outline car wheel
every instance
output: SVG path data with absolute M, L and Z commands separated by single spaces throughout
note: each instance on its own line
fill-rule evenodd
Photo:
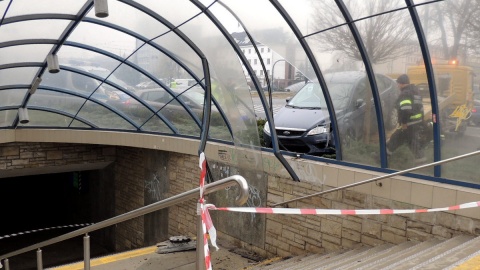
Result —
M 387 115 L 387 118 L 385 119 L 384 120 L 386 124 L 386 129 L 389 130 L 396 128 L 398 125 L 398 109 L 395 107 L 393 107 L 389 112 Z

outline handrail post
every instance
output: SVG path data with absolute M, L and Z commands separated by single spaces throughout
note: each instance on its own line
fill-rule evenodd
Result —
M 42 250 L 39 248 L 36 253 L 37 257 L 37 270 L 43 270 L 43 263 L 42 254 Z
M 9 261 L 8 257 L 7 259 L 4 260 L 5 270 L 10 270 Z
M 83 238 L 84 258 L 84 270 L 90 270 L 90 237 L 87 232 Z

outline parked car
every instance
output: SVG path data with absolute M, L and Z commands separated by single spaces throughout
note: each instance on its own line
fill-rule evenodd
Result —
M 147 103 L 155 110 L 161 110 L 162 114 L 168 117 L 173 117 L 186 114 L 186 111 L 182 105 L 176 100 L 171 100 L 174 98 L 162 88 L 154 88 L 152 89 L 144 89 L 135 91 L 135 95 L 140 99 L 145 101 Z M 144 113 L 150 114 L 141 103 L 131 96 L 122 91 L 110 91 L 109 100 L 107 103 L 126 113 L 128 115 L 135 117 L 144 117 Z M 178 98 L 196 114 L 200 117 L 203 113 L 204 94 L 202 89 L 198 89 L 194 87 L 184 92 L 180 91 L 176 92 L 179 96 Z
M 335 152 L 335 148 L 332 131 L 330 127 L 330 119 L 325 100 L 319 82 L 309 82 L 274 115 L 275 128 L 281 147 L 286 150 L 299 153 L 318 154 Z M 374 106 L 370 106 L 372 113 L 366 114 L 367 103 L 364 97 L 369 97 L 370 87 L 365 72 L 350 71 L 326 74 L 325 78 L 334 107 L 341 139 L 360 139 L 363 134 L 365 115 L 372 115 L 372 126 L 376 127 Z M 380 93 L 386 129 L 390 129 L 398 125 L 397 111 L 394 104 L 399 92 L 395 81 L 385 75 L 376 74 L 376 80 Z M 271 146 L 271 136 L 268 123 L 266 123 L 263 130 L 263 137 L 267 146 Z
M 146 81 L 138 84 L 136 86 L 137 89 L 148 89 L 161 87 L 154 81 Z M 158 79 L 162 82 L 164 82 L 164 80 L 162 79 Z

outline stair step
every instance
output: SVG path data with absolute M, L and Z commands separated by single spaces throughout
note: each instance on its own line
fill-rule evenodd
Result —
M 417 253 L 405 258 L 392 264 L 391 262 L 388 267 L 382 268 L 385 270 L 390 269 L 401 270 L 406 269 L 404 270 L 411 269 L 435 257 L 439 254 L 443 253 L 472 239 L 474 236 L 460 235 L 442 242 L 429 248 L 422 251 L 417 252 Z
M 359 260 L 372 256 L 377 253 L 390 248 L 394 245 L 392 244 L 386 243 L 388 244 L 377 245 L 379 246 L 372 247 L 364 251 L 340 260 L 334 260 L 330 263 L 315 267 L 309 269 L 343 269 L 344 266 Z
M 440 254 L 429 260 L 416 266 L 411 270 L 422 269 L 443 269 L 455 265 L 479 251 L 480 243 L 480 237 L 476 237 L 462 244 L 452 248 Z
M 265 266 L 261 266 L 260 269 L 269 270 L 275 270 L 284 269 L 293 265 L 299 264 L 300 263 L 309 257 L 313 255 L 319 255 L 317 254 L 304 254 L 296 256 L 295 256 L 284 259 L 286 260 L 278 261 L 270 265 Z
M 349 264 L 342 267 L 343 270 L 357 269 L 373 269 L 372 265 L 376 264 L 379 261 L 386 260 L 390 257 L 398 254 L 416 245 L 416 242 L 408 241 L 403 243 L 396 245 L 392 247 L 376 253 L 368 257 L 362 258 Z
M 375 262 L 368 266 L 365 266 L 359 269 L 365 270 L 376 269 L 381 269 L 389 266 L 394 262 L 401 261 L 406 258 L 425 250 L 442 242 L 442 240 L 435 238 L 433 238 L 423 242 L 418 243 L 411 247 L 404 250 L 391 255 L 387 258 Z
M 302 265 L 302 269 L 306 270 L 307 269 L 318 269 L 319 266 L 325 265 L 331 263 L 335 261 L 341 260 L 345 258 L 348 258 L 357 254 L 365 251 L 371 248 L 370 246 L 363 246 L 358 248 L 350 250 L 335 251 L 335 252 L 328 253 L 318 258 L 313 259 L 313 260 Z

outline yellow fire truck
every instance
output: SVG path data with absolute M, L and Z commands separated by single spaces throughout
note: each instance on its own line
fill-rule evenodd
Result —
M 446 64 L 435 64 L 433 65 L 439 110 L 439 116 L 432 115 L 429 90 L 425 67 L 423 65 L 407 67 L 407 74 L 410 78 L 410 82 L 416 85 L 424 98 L 425 118 L 434 122 L 439 120 L 441 125 L 442 133 L 449 133 L 454 132 L 460 135 L 464 133 L 467 127 L 467 119 L 470 117 L 473 104 L 473 80 L 474 74 L 471 68 L 467 66 L 460 66 L 453 62 Z

